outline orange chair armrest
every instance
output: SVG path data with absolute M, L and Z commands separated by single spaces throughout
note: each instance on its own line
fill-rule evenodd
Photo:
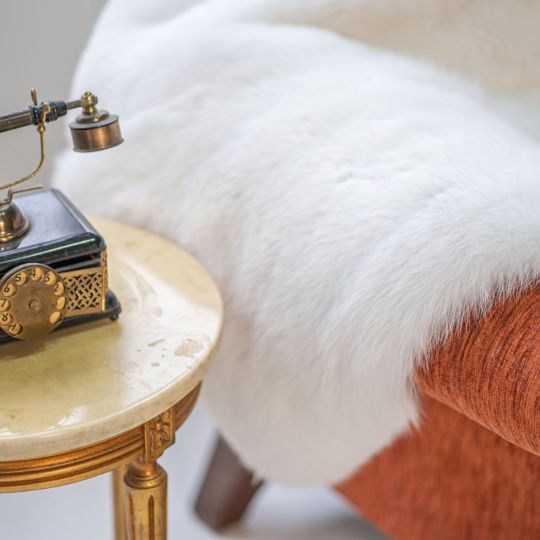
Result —
M 540 287 L 535 287 L 521 295 L 496 304 L 481 320 L 470 318 L 443 345 L 436 348 L 429 357 L 428 368 L 417 371 L 416 378 L 417 386 L 421 392 L 458 411 L 512 443 L 535 454 L 540 455 Z

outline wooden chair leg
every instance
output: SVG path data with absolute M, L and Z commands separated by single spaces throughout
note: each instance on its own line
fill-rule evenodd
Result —
M 202 521 L 210 527 L 216 530 L 241 520 L 251 501 L 263 482 L 255 482 L 253 474 L 242 466 L 237 457 L 224 440 L 220 437 L 217 443 L 195 506 L 195 511 Z

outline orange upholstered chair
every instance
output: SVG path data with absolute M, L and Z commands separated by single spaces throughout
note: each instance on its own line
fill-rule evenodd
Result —
M 335 488 L 367 518 L 392 539 L 403 540 L 535 540 L 540 538 L 540 288 L 536 287 L 517 297 L 498 303 L 480 320 L 471 318 L 458 329 L 446 343 L 436 348 L 430 356 L 426 369 L 418 372 L 414 381 L 423 403 L 422 420 L 418 428 L 400 438 L 362 467 L 350 478 Z M 258 486 L 252 486 L 250 473 L 242 469 L 229 449 L 221 442 L 217 449 L 197 503 L 197 510 L 202 519 L 216 529 L 240 518 Z

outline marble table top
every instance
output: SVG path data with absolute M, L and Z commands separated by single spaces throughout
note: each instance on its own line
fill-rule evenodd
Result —
M 203 378 L 208 368 L 221 331 L 222 319 L 221 297 L 211 277 L 194 258 L 172 243 L 142 230 L 103 219 L 91 219 L 107 242 L 110 286 L 122 304 L 123 311 L 118 321 L 102 321 L 56 332 L 37 342 L 16 342 L 0 346 L 0 461 L 26 459 L 56 454 L 102 441 L 140 425 L 161 413 L 187 395 Z

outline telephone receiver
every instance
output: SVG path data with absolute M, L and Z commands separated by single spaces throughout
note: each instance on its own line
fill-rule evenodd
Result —
M 45 159 L 45 143 L 44 136 L 46 129 L 46 124 L 66 115 L 69 110 L 82 108 L 82 112 L 76 117 L 75 121 L 69 124 L 73 143 L 73 149 L 78 152 L 93 152 L 107 149 L 120 145 L 123 141 L 120 129 L 118 116 L 97 108 L 98 98 L 92 92 L 85 92 L 80 99 L 72 101 L 54 101 L 38 103 L 36 89 L 31 89 L 32 104 L 25 110 L 0 116 L 0 133 L 31 125 L 36 125 L 40 140 L 40 161 L 34 170 L 22 178 L 0 185 L 0 190 L 8 189 L 6 197 L 0 201 L 0 243 L 11 242 L 23 236 L 28 231 L 29 221 L 12 201 L 14 194 L 43 188 L 39 185 L 18 189 L 11 189 L 36 176 L 43 166 Z

